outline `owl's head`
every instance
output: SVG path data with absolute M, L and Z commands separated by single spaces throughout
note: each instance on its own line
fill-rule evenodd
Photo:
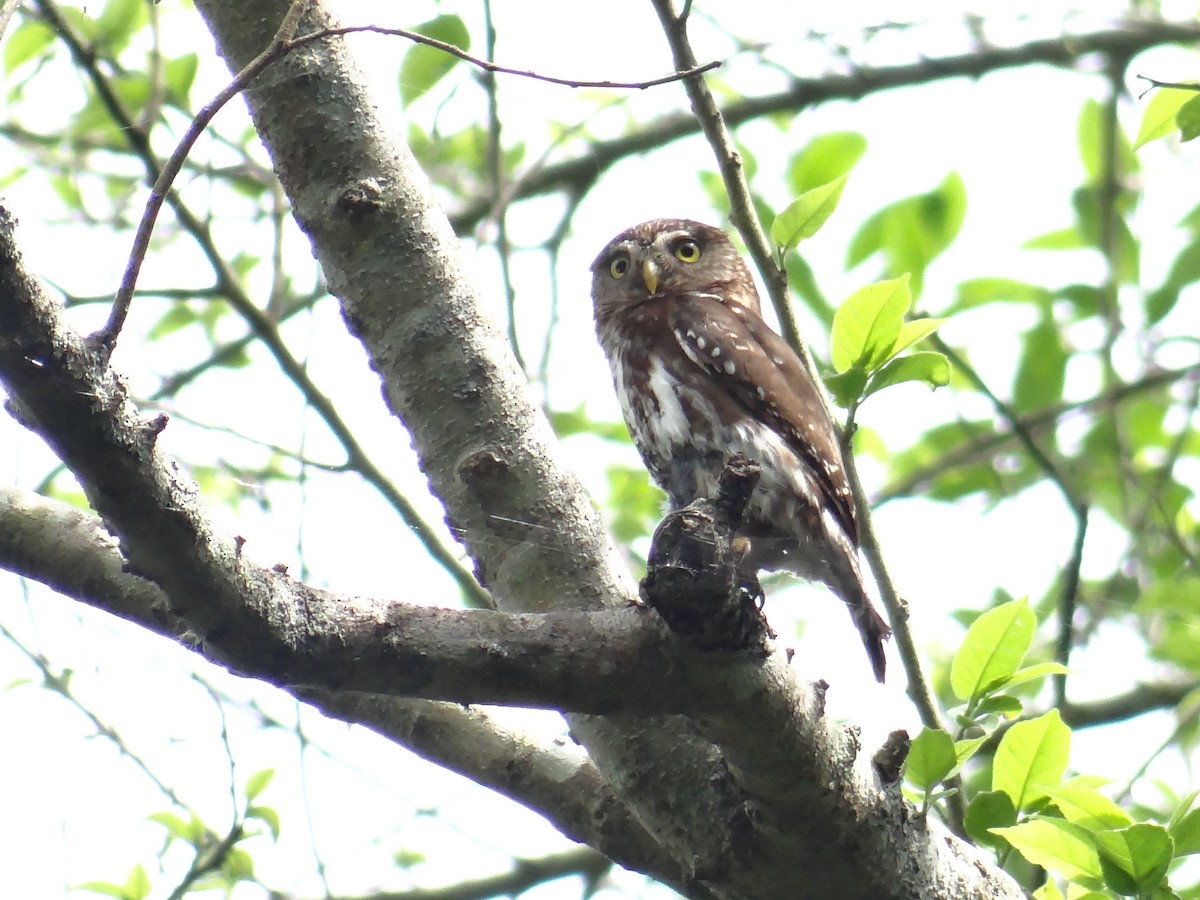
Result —
M 594 304 L 598 319 L 644 301 L 693 293 L 714 295 L 725 301 L 734 301 L 759 312 L 758 295 L 748 268 L 728 237 L 722 230 L 696 221 L 679 219 L 656 219 L 633 226 L 612 239 L 592 264 Z

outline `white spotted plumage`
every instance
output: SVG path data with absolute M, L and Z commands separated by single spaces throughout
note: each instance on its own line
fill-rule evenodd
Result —
M 828 585 L 849 607 L 878 678 L 883 679 L 883 642 L 890 630 L 873 608 L 862 584 L 857 555 L 857 521 L 837 434 L 815 384 L 793 350 L 761 319 L 758 295 L 746 265 L 722 231 L 688 220 L 655 220 L 627 230 L 611 241 L 593 264 L 593 300 L 597 332 L 610 364 L 624 417 L 650 471 L 677 507 L 713 494 L 727 458 L 738 452 L 760 463 L 761 478 L 751 500 L 746 528 L 752 564 L 761 568 L 785 568 Z

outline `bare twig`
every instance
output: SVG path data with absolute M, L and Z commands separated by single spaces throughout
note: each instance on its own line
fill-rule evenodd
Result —
M 592 81 L 544 75 L 533 71 L 512 68 L 496 64 L 489 59 L 483 59 L 473 56 L 454 45 L 409 30 L 369 25 L 362 25 L 326 29 L 291 41 L 293 47 L 315 40 L 352 33 L 373 33 L 400 37 L 441 50 L 487 72 L 511 75 L 573 88 L 588 88 L 642 90 L 686 79 L 696 75 L 716 69 L 723 64 L 719 61 L 711 61 L 702 65 L 698 64 L 681 71 L 649 80 L 624 82 L 607 80 Z
M 1169 88 L 1196 92 L 1200 92 L 1200 82 L 1177 82 L 1161 81 L 1145 75 L 1137 74 L 1134 77 L 1148 82 L 1150 86 L 1144 91 L 1137 96 L 1140 101 L 1149 91 L 1158 88 Z
M 673 11 L 672 0 L 652 0 L 671 49 L 677 70 L 694 72 L 683 83 L 700 127 L 717 158 L 717 164 L 729 198 L 732 222 L 744 241 L 751 257 L 764 281 L 769 297 L 779 319 L 783 335 L 798 352 L 806 367 L 816 380 L 817 374 L 805 345 L 801 340 L 787 295 L 787 273 L 776 259 L 767 235 L 758 219 L 740 156 L 714 98 L 703 77 L 697 71 L 696 61 L 687 33 L 687 17 L 690 4 L 677 16 Z
M 357 897 L 339 895 L 338 900 L 485 900 L 496 897 L 516 897 L 538 885 L 569 876 L 583 876 L 587 884 L 597 881 L 612 868 L 612 863 L 602 855 L 588 847 L 581 847 L 535 859 L 515 859 L 511 871 L 477 879 L 461 881 L 441 888 L 421 888 L 405 891 L 382 893 L 375 892 Z
M 968 441 L 946 452 L 932 462 L 914 470 L 902 480 L 892 485 L 873 499 L 876 507 L 922 490 L 926 482 L 949 469 L 974 463 L 1020 439 L 1021 434 L 1035 435 L 1044 429 L 1056 427 L 1066 416 L 1097 410 L 1109 410 L 1117 404 L 1184 379 L 1200 379 L 1200 366 L 1189 366 L 1184 368 L 1163 370 L 1151 373 L 1135 381 L 1130 381 L 1090 399 L 1071 403 L 1061 403 L 1024 416 L 1017 420 L 1016 426 L 1003 431 L 991 432 L 982 437 Z
M 1076 519 L 1075 536 L 1070 559 L 1065 571 L 1057 611 L 1058 630 L 1055 648 L 1055 661 L 1064 666 L 1068 666 L 1074 642 L 1073 618 L 1078 601 L 1083 552 L 1088 528 L 1088 506 L 1081 503 L 1071 509 Z M 1055 673 L 1052 680 L 1055 707 L 1062 710 L 1066 703 L 1066 683 L 1067 673 Z
M 993 71 L 1039 64 L 1066 68 L 1096 54 L 1135 53 L 1153 46 L 1175 42 L 1192 43 L 1200 38 L 1200 23 L 1138 22 L 1119 23 L 1110 29 L 1033 41 L 1009 47 L 985 46 L 964 54 L 936 58 L 922 57 L 916 62 L 884 67 L 855 67 L 847 73 L 832 73 L 813 78 L 794 78 L 782 92 L 733 99 L 722 108 L 723 119 L 729 128 L 780 112 L 794 113 L 836 99 L 852 100 L 899 87 L 915 86 L 952 78 L 976 78 Z M 657 118 L 615 139 L 591 142 L 585 154 L 521 175 L 514 198 L 521 199 L 562 191 L 576 191 L 591 184 L 615 163 L 698 133 L 701 129 L 697 116 L 682 112 Z M 451 217 L 457 232 L 469 232 L 490 213 L 490 196 L 479 196 Z
M 1032 461 L 1058 489 L 1076 521 L 1075 536 L 1071 556 L 1064 574 L 1062 591 L 1058 605 L 1058 635 L 1056 641 L 1056 661 L 1065 666 L 1068 662 L 1073 641 L 1072 621 L 1079 588 L 1079 576 L 1088 522 L 1087 504 L 1080 498 L 1059 467 L 1039 445 L 1013 408 L 996 394 L 970 364 L 935 333 L 928 338 L 933 346 L 947 357 L 990 402 L 998 414 L 1004 419 Z M 1065 704 L 1065 675 L 1055 675 L 1054 682 L 1056 707 Z
M 319 390 L 303 366 L 290 352 L 273 322 L 245 293 L 215 244 L 207 228 L 183 203 L 173 190 L 163 195 L 182 225 L 197 241 L 216 274 L 216 291 L 227 297 L 232 308 L 247 321 L 253 333 L 261 340 L 284 374 L 299 390 L 307 403 L 320 416 L 347 454 L 347 467 L 357 472 L 381 494 L 427 551 L 454 579 L 469 606 L 486 607 L 492 605 L 490 596 L 404 496 L 367 455 L 328 397 Z M 90 79 L 98 95 L 152 178 L 157 179 L 161 169 L 146 135 L 125 111 L 91 53 L 83 45 L 50 0 L 35 0 L 43 15 L 67 45 L 73 57 Z
M 146 254 L 157 217 L 176 177 L 195 143 L 221 108 L 250 84 L 258 75 L 290 49 L 288 40 L 294 33 L 309 0 L 296 0 L 288 9 L 271 43 L 253 60 L 195 116 L 174 151 L 163 164 L 156 178 L 135 235 L 132 249 L 107 322 L 92 338 L 97 345 L 111 352 L 128 315 L 138 275 Z
M 511 275 L 511 251 L 507 223 L 507 175 L 504 160 L 497 79 L 494 71 L 485 69 L 482 78 L 487 98 L 488 124 L 487 163 L 493 195 L 493 217 L 496 226 L 495 243 L 506 301 L 507 325 L 509 342 L 516 360 L 523 371 L 528 371 L 521 349 L 517 328 L 516 295 Z M 487 61 L 493 61 L 495 54 L 496 35 L 490 0 L 483 1 Z
M 643 89 L 683 79 L 718 67 L 721 62 L 715 61 L 656 79 L 639 82 L 583 81 L 551 77 L 528 71 L 508 68 L 470 55 L 453 45 L 412 31 L 368 25 L 324 29 L 297 37 L 293 36 L 309 0 L 297 0 L 290 7 L 270 44 L 238 73 L 194 118 L 173 152 L 164 163 L 156 179 L 137 230 L 130 256 L 107 323 L 92 338 L 98 345 L 111 351 L 127 316 L 136 282 L 158 214 L 175 178 L 194 145 L 213 118 L 231 99 L 243 91 L 264 71 L 288 53 L 311 42 L 354 33 L 376 33 L 403 37 L 435 48 L 464 60 L 490 73 L 506 73 L 572 87 L 590 87 Z

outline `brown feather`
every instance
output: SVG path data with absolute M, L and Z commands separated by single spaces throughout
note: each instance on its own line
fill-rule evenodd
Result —
M 750 540 L 750 563 L 759 568 L 786 568 L 806 578 L 824 582 L 847 604 L 879 681 L 884 677 L 883 641 L 891 632 L 872 606 L 862 582 L 857 555 L 857 518 L 837 434 L 816 387 L 793 349 L 763 321 L 752 275 L 726 235 L 717 228 L 686 220 L 661 218 L 632 227 L 611 240 L 592 265 L 596 331 L 610 363 L 626 422 L 650 472 L 678 508 L 698 498 L 714 496 L 719 476 L 728 458 L 739 452 L 758 462 L 763 472 L 750 504 L 745 534 Z

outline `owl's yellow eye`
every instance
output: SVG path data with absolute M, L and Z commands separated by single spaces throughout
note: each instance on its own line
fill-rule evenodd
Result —
M 696 262 L 700 258 L 701 254 L 700 248 L 696 242 L 690 239 L 683 239 L 674 245 L 673 252 L 677 259 L 686 263 Z
M 629 270 L 630 261 L 628 257 L 624 255 L 619 255 L 611 261 L 609 269 L 610 273 L 613 278 L 620 278 Z

